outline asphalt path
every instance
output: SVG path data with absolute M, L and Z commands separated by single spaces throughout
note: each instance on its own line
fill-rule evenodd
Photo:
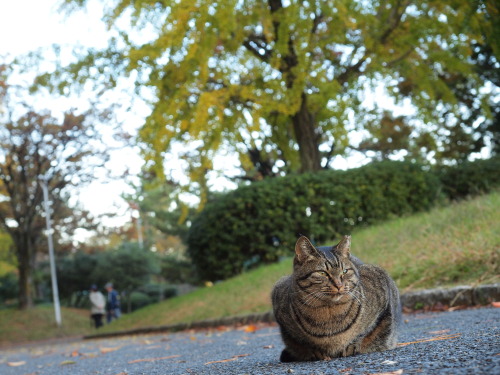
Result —
M 209 330 L 121 337 L 111 339 L 75 340 L 65 343 L 30 345 L 0 351 L 0 375 L 110 374 L 109 375 L 152 374 L 239 374 L 305 374 L 310 375 L 339 374 L 478 374 L 500 375 L 500 308 L 486 307 L 466 310 L 404 315 L 398 348 L 390 351 L 366 354 L 326 361 L 281 364 L 278 359 L 283 346 L 278 329 L 274 324 L 261 324 L 238 327 L 220 327 Z

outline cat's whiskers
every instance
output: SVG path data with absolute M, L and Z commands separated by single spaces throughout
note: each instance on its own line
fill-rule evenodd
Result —
M 351 299 L 353 299 L 358 302 L 359 305 L 362 305 L 361 298 L 360 300 L 361 295 L 360 297 L 356 296 L 353 292 L 349 291 L 346 293 L 353 298 Z
M 314 301 L 321 301 L 322 293 L 319 291 L 315 291 L 308 293 L 306 291 L 306 294 L 303 298 L 303 303 L 307 305 L 309 305 Z M 304 293 L 304 291 L 298 291 L 293 294 L 301 293 Z M 319 297 L 318 295 L 319 293 Z

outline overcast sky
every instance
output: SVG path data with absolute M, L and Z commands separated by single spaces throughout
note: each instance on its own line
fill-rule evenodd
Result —
M 0 56 L 16 56 L 30 52 L 42 47 L 49 47 L 55 44 L 69 47 L 78 44 L 95 47 L 106 47 L 106 30 L 100 19 L 98 2 L 92 0 L 88 11 L 80 12 L 69 17 L 58 12 L 58 6 L 61 0 L 0 0 Z M 110 212 L 115 212 L 122 216 L 120 220 L 106 221 L 107 225 L 119 225 L 128 220 L 127 206 L 119 195 L 125 190 L 129 190 L 128 186 L 122 181 L 104 183 L 101 179 L 81 190 L 77 198 L 85 208 L 89 209 L 94 215 Z M 142 161 L 136 152 L 128 150 L 124 153 L 115 153 L 108 167 L 117 170 L 127 168 L 136 173 L 140 170 Z M 136 117 L 131 120 L 136 123 L 125 123 L 129 131 L 137 127 L 140 120 Z M 53 105 L 47 104 L 49 110 L 59 109 L 60 100 Z

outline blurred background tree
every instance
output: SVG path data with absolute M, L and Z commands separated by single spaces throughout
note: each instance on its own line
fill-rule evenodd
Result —
M 150 93 L 152 111 L 139 133 L 146 164 L 162 177 L 165 153 L 173 150 L 178 142 L 186 146 L 183 157 L 187 162 L 191 185 L 204 203 L 207 196 L 207 175 L 213 168 L 215 155 L 231 153 L 238 155 L 243 178 L 254 180 L 296 171 L 314 171 L 329 167 L 334 155 L 344 155 L 348 147 L 357 148 L 348 137 L 349 130 L 359 130 L 372 144 L 362 143 L 358 149 L 368 152 L 372 147 L 381 158 L 392 156 L 403 146 L 407 146 L 399 158 L 453 162 L 463 160 L 483 146 L 485 137 L 494 138 L 496 126 L 493 94 L 498 95 L 497 75 L 500 50 L 498 40 L 500 19 L 498 2 L 491 0 L 478 1 L 436 0 L 415 1 L 389 0 L 368 2 L 359 0 L 318 1 L 271 0 L 265 1 L 140 1 L 121 0 L 106 4 L 105 20 L 116 33 L 105 51 L 89 51 L 78 62 L 55 74 L 41 77 L 40 83 L 67 84 L 93 81 L 100 90 L 104 82 L 108 88 L 123 75 L 135 79 L 138 94 Z M 413 109 L 403 118 L 378 103 L 381 99 Z M 393 145 L 382 145 L 380 130 L 392 121 Z M 65 0 L 68 9 L 85 7 L 87 0 Z
M 56 243 L 71 245 L 72 236 L 76 228 L 91 227 L 91 219 L 88 213 L 70 205 L 68 188 L 72 186 L 80 186 L 95 178 L 94 168 L 104 165 L 107 158 L 106 146 L 99 144 L 100 135 L 93 126 L 91 113 L 78 114 L 75 110 L 66 112 L 62 119 L 55 119 L 49 112 L 39 113 L 18 103 L 15 95 L 6 95 L 4 104 L 7 111 L 0 119 L 0 229 L 11 237 L 18 271 L 19 289 L 19 308 L 30 308 L 33 303 L 34 287 L 33 272 L 36 266 L 37 256 L 46 252 L 46 242 L 44 238 L 45 222 L 43 211 L 43 195 L 39 179 L 45 175 L 48 179 L 54 235 Z
M 139 176 L 139 183 L 132 186 L 134 193 L 123 195 L 123 199 L 128 202 L 131 209 L 137 212 L 140 216 L 145 236 L 145 248 L 163 249 L 168 252 L 172 252 L 179 247 L 171 237 L 176 237 L 180 240 L 185 240 L 189 228 L 188 224 L 191 218 L 195 213 L 193 208 L 188 206 L 179 198 L 180 188 L 179 184 L 171 180 L 161 182 L 157 180 L 155 175 L 143 170 Z M 169 246 L 164 246 L 157 243 L 158 242 L 170 242 Z

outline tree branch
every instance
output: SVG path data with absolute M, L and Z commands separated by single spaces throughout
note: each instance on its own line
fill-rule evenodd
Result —
M 400 0 L 397 4 L 392 10 L 391 14 L 390 19 L 391 24 L 381 36 L 379 40 L 380 40 L 381 44 L 386 44 L 387 40 L 394 30 L 396 30 L 399 25 L 401 21 L 402 16 L 405 12 L 409 4 L 409 1 L 406 1 L 403 5 L 400 11 L 398 10 L 401 6 L 402 1 Z
M 271 52 L 268 48 L 268 46 L 263 37 L 253 34 L 243 42 L 243 46 L 257 58 L 264 62 L 268 62 L 271 56 Z M 260 50 L 264 50 L 265 52 L 263 55 Z
M 414 48 L 412 46 L 411 48 L 400 56 L 392 60 L 387 63 L 387 66 L 392 66 L 403 60 L 407 57 L 413 52 Z
M 359 59 L 357 63 L 348 67 L 338 76 L 337 81 L 342 85 L 346 82 L 347 82 L 351 75 L 355 75 L 359 73 L 362 65 L 367 60 L 368 56 L 368 52 L 367 51 L 363 57 Z

